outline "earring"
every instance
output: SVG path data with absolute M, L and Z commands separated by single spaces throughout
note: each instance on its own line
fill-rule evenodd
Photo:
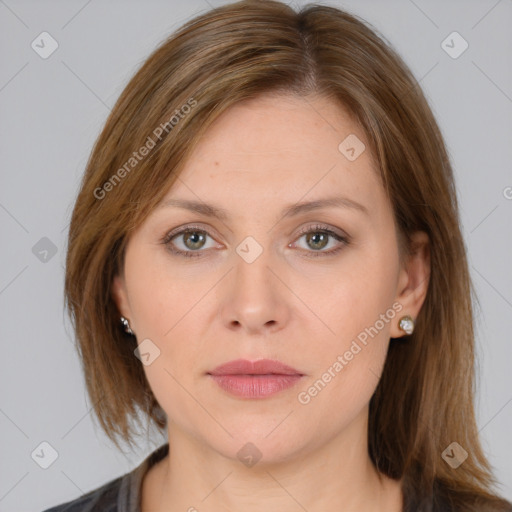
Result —
M 135 335 L 134 334 L 130 327 L 129 322 L 125 317 L 121 316 L 120 319 L 124 327 L 126 332 L 131 335 Z
M 413 333 L 414 327 L 414 321 L 412 317 L 408 315 L 406 315 L 400 319 L 399 324 L 400 329 L 404 331 L 409 335 Z

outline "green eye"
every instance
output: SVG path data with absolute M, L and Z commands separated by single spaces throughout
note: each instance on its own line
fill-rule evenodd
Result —
M 168 247 L 171 253 L 181 256 L 188 257 L 202 257 L 207 251 L 201 249 L 209 249 L 214 247 L 214 243 L 207 247 L 207 239 L 212 237 L 207 231 L 197 226 L 187 226 L 177 231 L 172 231 L 165 236 L 162 243 Z M 315 225 L 304 229 L 299 234 L 297 240 L 305 237 L 307 247 L 303 248 L 304 252 L 313 257 L 334 255 L 350 242 L 349 237 L 341 235 L 324 225 Z M 331 240 L 335 240 L 334 249 L 324 250 L 329 244 Z M 177 247 L 176 239 L 182 247 Z M 292 247 L 291 243 L 288 247 Z

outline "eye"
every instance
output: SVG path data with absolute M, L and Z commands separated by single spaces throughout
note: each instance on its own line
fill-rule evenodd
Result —
M 211 236 L 204 230 L 196 226 L 188 226 L 178 231 L 173 231 L 165 236 L 162 243 L 168 246 L 169 250 L 173 253 L 187 257 L 198 257 L 202 256 L 200 249 L 207 248 L 212 248 L 205 245 L 206 239 Z M 179 242 L 172 242 L 176 239 Z
M 164 237 L 161 242 L 168 247 L 169 251 L 174 254 L 187 257 L 202 257 L 206 251 L 200 250 L 213 248 L 216 244 L 206 245 L 207 238 L 212 238 L 207 231 L 198 226 L 190 225 L 177 230 L 173 230 Z M 327 256 L 336 254 L 346 245 L 350 243 L 349 237 L 337 233 L 327 226 L 323 225 L 314 225 L 300 231 L 298 240 L 304 237 L 307 245 L 305 249 L 308 257 Z M 334 248 L 329 250 L 322 250 L 329 246 L 330 242 L 334 242 Z M 292 247 L 291 243 L 288 247 Z
M 305 243 L 307 244 L 306 251 L 311 253 L 307 255 L 312 257 L 333 255 L 339 252 L 344 246 L 349 244 L 349 237 L 341 235 L 324 225 L 316 225 L 303 229 L 300 233 L 299 240 L 305 236 Z M 323 249 L 328 246 L 331 241 L 334 245 L 334 249 L 324 251 Z

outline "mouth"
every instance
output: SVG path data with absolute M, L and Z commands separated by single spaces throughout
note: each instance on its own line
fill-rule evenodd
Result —
M 296 375 L 302 375 L 300 371 L 277 360 L 263 359 L 255 361 L 251 361 L 244 359 L 237 359 L 218 366 L 208 374 L 219 376 L 222 375 Z
M 225 391 L 232 395 L 243 398 L 264 398 L 275 394 L 294 386 L 301 380 L 304 375 L 299 371 L 278 361 L 265 359 L 252 362 L 247 360 L 239 359 L 221 365 L 206 374 Z

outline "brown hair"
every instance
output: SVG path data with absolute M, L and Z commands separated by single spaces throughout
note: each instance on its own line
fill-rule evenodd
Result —
M 88 392 L 102 428 L 118 447 L 117 436 L 130 443 L 136 431 L 130 423 L 140 409 L 150 422 L 163 430 L 167 419 L 149 387 L 141 363 L 133 354 L 137 342 L 123 331 L 111 292 L 113 276 L 122 271 L 125 246 L 131 231 L 140 225 L 176 179 L 200 137 L 220 114 L 239 101 L 273 93 L 318 94 L 331 98 L 347 109 L 364 130 L 394 212 L 399 234 L 406 242 L 413 231 L 423 230 L 430 236 L 431 274 L 427 295 L 408 344 L 391 340 L 383 375 L 370 402 L 368 449 L 376 468 L 394 479 L 403 477 L 404 511 L 462 510 L 467 511 L 510 510 L 510 503 L 496 497 L 491 489 L 496 483 L 480 444 L 474 412 L 474 336 L 471 283 L 461 230 L 452 169 L 438 125 L 416 80 L 398 54 L 360 18 L 333 7 L 309 5 L 296 12 L 281 2 L 247 0 L 216 8 L 186 23 L 154 51 L 123 91 L 96 142 L 86 168 L 71 218 L 65 280 L 65 300 L 75 329 Z M 455 440 L 470 454 L 466 461 L 455 470 L 440 455 Z M 140 148 L 145 158 L 132 156 Z

